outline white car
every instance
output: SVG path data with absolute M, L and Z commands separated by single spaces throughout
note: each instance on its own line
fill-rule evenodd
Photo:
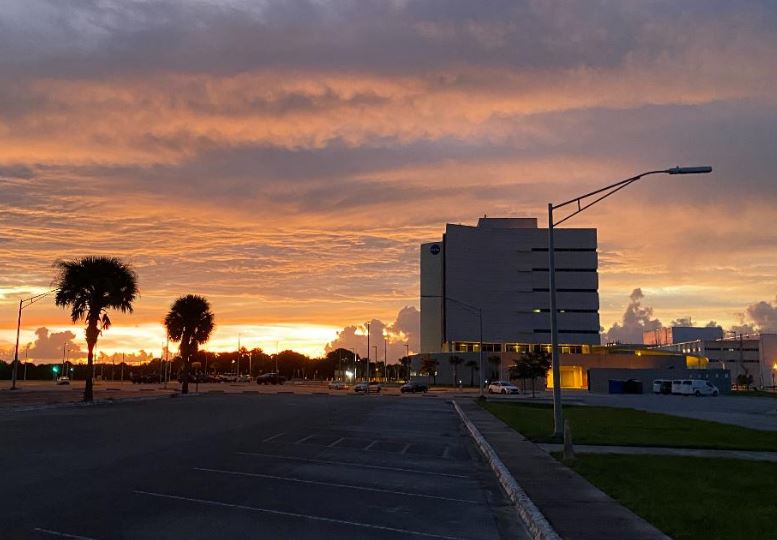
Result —
M 381 389 L 381 385 L 377 382 L 372 381 L 368 384 L 365 382 L 361 382 L 353 386 L 353 391 L 357 393 L 363 392 L 366 393 L 380 393 Z
M 488 393 L 509 394 L 519 394 L 519 389 L 511 383 L 507 381 L 495 381 L 489 384 L 487 389 Z
M 347 388 L 347 384 L 345 382 L 341 381 L 333 381 L 328 384 L 328 388 L 331 389 L 338 390 L 345 389 Z
M 66 376 L 61 376 L 56 379 L 56 384 L 59 385 L 69 385 L 70 383 L 70 378 Z

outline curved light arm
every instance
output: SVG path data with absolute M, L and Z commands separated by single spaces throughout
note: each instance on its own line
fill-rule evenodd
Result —
M 604 199 L 646 176 L 657 174 L 668 174 L 672 175 L 681 174 L 703 174 L 710 173 L 713 169 L 709 166 L 677 167 L 659 170 L 648 171 L 615 183 L 555 205 L 551 205 L 552 211 L 577 202 L 577 208 L 574 212 L 557 222 L 552 223 L 553 227 L 557 226 Z M 596 195 L 601 195 L 590 202 L 586 203 L 583 201 Z

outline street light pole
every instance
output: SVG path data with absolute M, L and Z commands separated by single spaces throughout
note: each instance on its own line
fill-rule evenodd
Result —
M 367 339 L 368 337 L 367 346 L 367 351 L 366 372 L 365 370 L 366 376 L 366 381 L 368 386 L 365 395 L 367 395 L 369 390 L 369 373 L 370 365 L 369 367 L 370 357 L 370 322 L 366 323 L 368 332 Z
M 712 168 L 708 166 L 676 167 L 667 169 L 648 171 L 615 183 L 555 205 L 548 203 L 548 245 L 549 261 L 548 265 L 549 279 L 549 291 L 553 385 L 554 421 L 554 438 L 559 439 L 563 438 L 563 414 L 561 398 L 561 386 L 556 299 L 554 228 L 590 207 L 646 176 L 657 174 L 681 175 L 690 174 L 706 174 L 711 172 Z M 578 207 L 570 214 L 556 222 L 553 215 L 553 211 L 574 203 Z M 584 201 L 595 196 L 597 197 L 588 203 Z
M 19 303 L 17 319 L 17 324 L 16 339 L 14 353 L 14 359 L 12 369 L 12 381 L 11 390 L 16 390 L 16 386 L 18 370 L 18 352 L 20 337 L 20 330 L 22 311 L 25 308 L 53 292 L 54 292 L 58 289 L 53 289 L 46 292 L 24 299 L 20 299 Z

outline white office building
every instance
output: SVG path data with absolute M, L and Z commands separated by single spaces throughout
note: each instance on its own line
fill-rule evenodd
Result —
M 476 226 L 447 224 L 441 240 L 421 244 L 421 353 L 447 351 L 478 351 L 481 338 L 481 316 L 483 350 L 497 352 L 522 352 L 530 347 L 550 344 L 548 249 L 548 230 L 537 227 L 537 218 L 481 218 Z M 599 316 L 597 238 L 597 229 L 560 228 L 555 231 L 556 278 L 559 336 L 563 352 L 582 352 L 590 346 L 599 344 Z
M 704 356 L 708 359 L 710 368 L 717 368 L 728 369 L 731 373 L 732 383 L 736 383 L 736 377 L 743 374 L 752 376 L 754 385 L 761 387 L 768 387 L 775 386 L 775 376 L 777 376 L 777 334 L 762 333 L 751 335 L 742 335 L 720 339 L 708 340 L 697 340 L 658 347 L 660 349 Z

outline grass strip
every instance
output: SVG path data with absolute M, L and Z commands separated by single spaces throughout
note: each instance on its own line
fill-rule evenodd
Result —
M 777 463 L 725 459 L 670 456 L 626 455 L 590 455 L 579 455 L 571 467 L 605 492 L 676 540 L 755 539 L 777 539 L 777 504 Z
M 624 408 L 589 406 L 564 406 L 564 413 L 569 422 L 575 444 L 646 446 L 735 450 L 777 451 L 777 432 L 756 430 L 732 425 Z M 536 442 L 550 442 L 553 429 L 553 415 L 552 406 L 544 404 L 485 402 L 483 407 L 529 439 Z

